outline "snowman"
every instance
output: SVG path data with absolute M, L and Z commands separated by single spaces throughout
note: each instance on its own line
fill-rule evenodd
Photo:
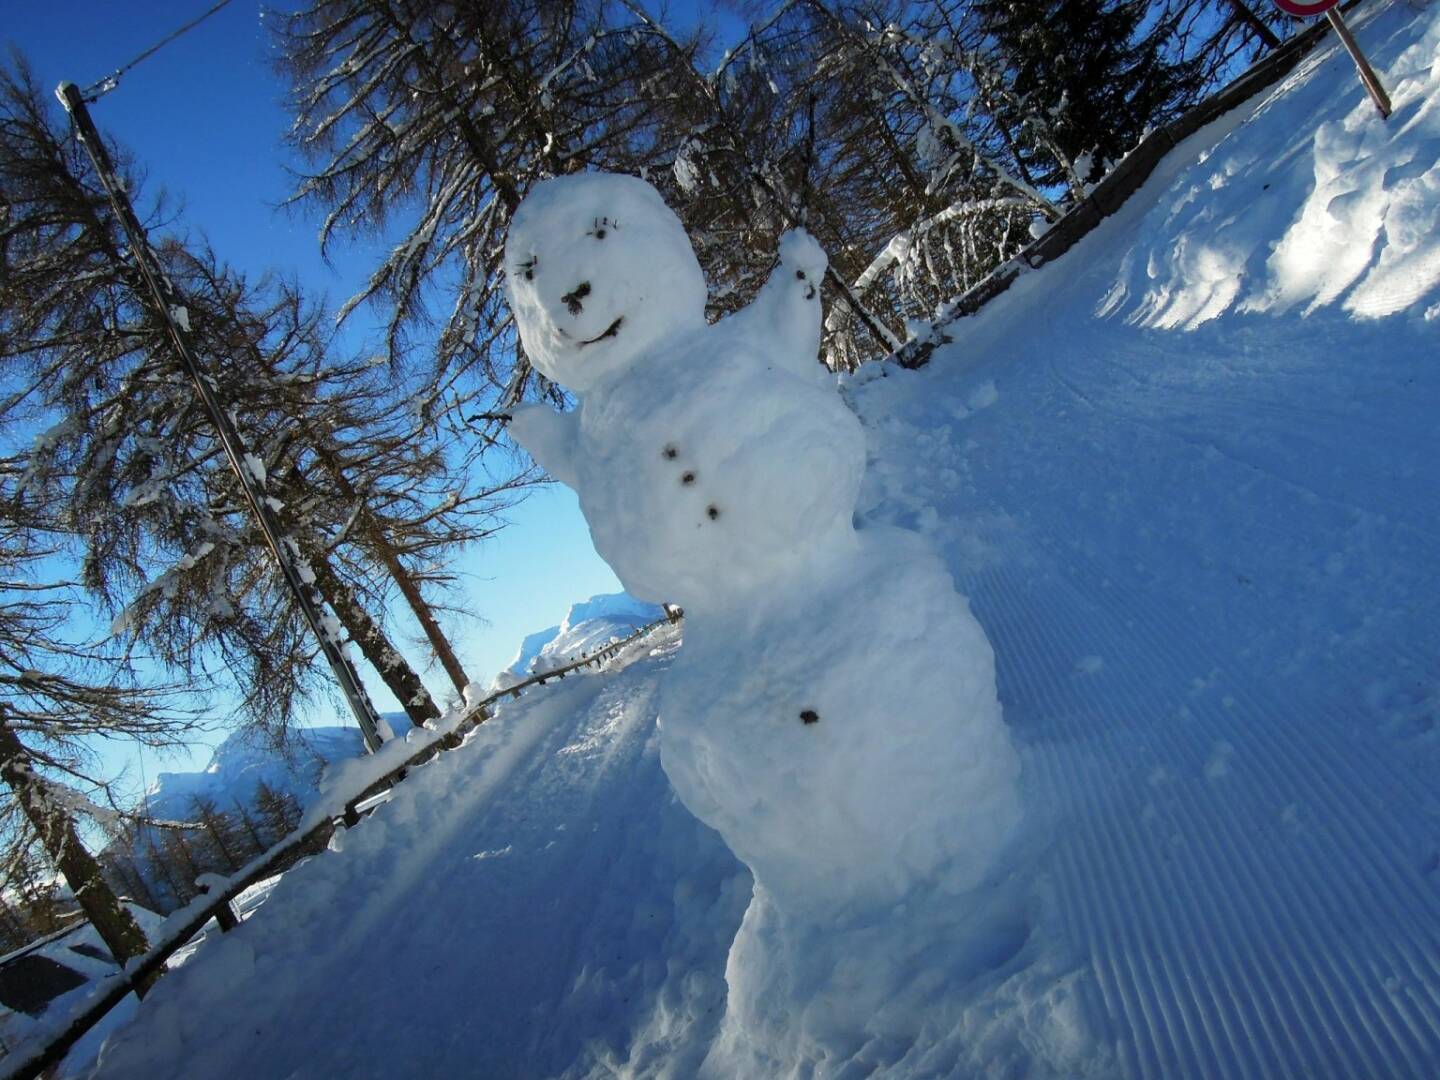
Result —
M 704 320 L 706 284 L 684 229 L 652 186 L 632 177 L 588 173 L 539 184 L 515 214 L 505 252 L 508 296 L 527 355 L 541 373 L 575 393 L 577 408 L 563 415 L 541 404 L 516 408 L 509 431 L 551 475 L 575 489 L 597 548 L 632 595 L 685 608 L 687 641 L 661 688 L 661 761 L 680 799 L 750 866 L 765 897 L 792 918 L 817 919 L 895 904 L 921 884 L 961 893 L 980 884 L 1017 818 L 1015 755 L 1000 717 L 989 644 L 940 561 L 914 533 L 854 528 L 853 515 L 864 467 L 864 432 L 817 360 L 825 254 L 800 230 L 781 237 L 777 266 L 750 306 L 711 325 Z

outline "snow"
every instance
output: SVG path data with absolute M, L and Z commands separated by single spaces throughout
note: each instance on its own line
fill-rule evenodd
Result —
M 577 391 L 584 391 L 644 350 L 677 332 L 704 325 L 705 282 L 682 227 L 648 183 L 624 176 L 560 177 L 537 187 L 514 215 L 506 248 L 507 293 L 518 323 L 526 327 L 527 356 L 544 375 Z
M 254 453 L 247 451 L 242 454 L 243 465 L 251 479 L 257 484 L 263 486 L 267 478 L 267 470 L 263 459 Z
M 69 931 L 52 935 L 40 946 L 31 945 L 0 958 L 0 962 L 6 962 L 23 953 L 33 953 L 75 971 L 88 981 L 52 999 L 38 1015 L 32 1016 L 0 1006 L 0 1045 L 13 1049 L 25 1038 L 48 1029 L 94 992 L 97 980 L 116 973 L 116 965 L 109 958 L 110 952 L 96 930 L 86 922 Z M 137 1001 L 131 995 L 80 1040 L 62 1066 L 62 1076 L 69 1069 L 78 1069 L 93 1060 L 106 1037 L 133 1017 Z M 146 935 L 157 933 L 162 923 L 160 916 L 136 904 L 126 902 L 127 909 Z
M 1139 244 L 1129 253 L 1104 308 L 1143 326 L 1192 329 L 1229 311 L 1312 314 L 1335 303 L 1359 318 L 1382 318 L 1411 308 L 1431 289 L 1440 269 L 1440 108 L 1432 91 L 1440 66 L 1440 28 L 1432 26 L 1391 59 L 1388 85 L 1395 111 L 1387 123 L 1355 101 L 1351 86 L 1342 86 L 1346 107 L 1327 109 L 1312 122 L 1278 131 L 1279 139 L 1235 139 L 1217 147 L 1203 172 L 1173 189 L 1140 226 L 1140 233 L 1166 243 Z M 1289 103 L 1319 107 L 1323 96 L 1335 96 L 1335 83 L 1324 79 L 1301 87 Z M 1275 215 L 1287 211 L 1284 231 L 1275 233 Z
M 1434 214 L 1440 9 L 1367 4 L 1351 23 L 1397 106 L 1383 124 L 1341 49 L 1327 43 L 1280 85 L 1181 144 L 1123 209 L 1065 255 L 948 330 L 956 337 L 918 374 L 876 365 L 847 383 L 868 448 L 848 561 L 824 560 L 874 591 L 828 583 L 826 617 L 805 622 L 815 581 L 781 581 L 794 609 L 762 587 L 687 604 L 684 648 L 674 655 L 674 627 L 603 674 L 565 680 L 502 707 L 461 749 L 417 770 L 343 845 L 288 872 L 258 915 L 167 977 L 105 1048 L 98 1076 L 349 1075 L 1155 1077 L 1435 1076 L 1440 1050 L 1440 858 L 1434 778 L 1440 755 L 1440 632 L 1432 598 L 1440 570 L 1435 322 L 1440 305 Z M 847 676 L 826 667 L 906 631 L 921 653 L 969 621 L 943 574 L 960 585 L 993 647 L 998 696 L 1020 759 L 1021 827 L 977 886 L 928 877 L 893 904 L 829 916 L 797 908 L 770 838 L 712 831 L 677 801 L 670 777 L 671 695 L 687 693 L 683 669 L 701 658 L 728 725 L 752 723 L 748 694 L 798 693 Z M 781 800 L 833 761 L 831 704 L 810 702 L 817 723 L 782 716 L 737 780 Z M 827 859 L 826 822 L 771 815 L 781 846 L 816 826 L 814 865 Z M 791 633 L 820 650 L 809 664 L 764 652 Z M 905 584 L 925 606 L 911 619 L 874 599 Z M 377 1020 L 373 994 L 415 1004 L 401 1022 Z M 1333 229 L 1357 239 L 1365 260 L 1329 245 Z M 974 642 L 945 655 L 962 673 L 979 655 Z M 902 694 L 884 727 L 894 741 L 910 706 Z M 888 559 L 860 558 L 866 534 L 885 542 Z M 844 778 L 864 789 L 869 767 Z
M 516 409 L 510 432 L 552 475 L 576 489 L 597 549 L 632 595 L 655 603 L 735 605 L 788 570 L 827 556 L 816 547 L 842 546 L 864 462 L 858 424 L 839 401 L 820 366 L 787 339 L 799 319 L 817 336 L 820 310 L 811 281 L 794 278 L 824 255 L 796 240 L 793 252 L 804 264 L 778 268 L 765 294 L 751 308 L 709 328 L 703 323 L 704 292 L 689 289 L 700 269 L 679 222 L 644 181 L 614 176 L 570 176 L 541 184 L 518 211 L 507 248 L 508 286 L 527 352 L 546 375 L 581 395 L 579 411 L 561 415 L 540 404 Z M 602 248 L 609 261 L 587 254 L 583 271 L 528 282 L 514 271 L 535 256 L 565 269 L 573 260 L 563 239 Z M 604 313 L 596 317 L 529 299 L 533 290 L 576 295 L 592 277 L 596 281 L 585 303 Z M 560 346 L 618 318 L 622 325 L 597 359 L 591 347 Z M 602 219 L 618 221 L 601 243 L 580 231 L 580 223 Z M 612 300 L 610 281 L 624 282 L 626 291 Z
M 713 1029 L 724 999 L 723 959 L 749 896 L 749 879 L 714 835 L 675 803 L 658 761 L 654 725 L 654 677 L 673 652 L 673 629 L 669 643 L 636 651 L 639 663 L 612 676 L 570 678 L 513 705 L 503 703 L 464 748 L 419 769 L 362 825 L 344 834 L 343 852 L 313 858 L 283 876 L 260 913 L 234 933 L 206 941 L 189 964 L 164 978 L 145 1002 L 146 1021 L 110 1040 L 98 1074 L 200 1077 L 246 1075 L 555 1075 L 581 1057 L 600 1071 L 644 1058 L 686 1071 Z M 368 1001 L 398 992 L 417 1006 L 405 1022 L 379 1022 Z

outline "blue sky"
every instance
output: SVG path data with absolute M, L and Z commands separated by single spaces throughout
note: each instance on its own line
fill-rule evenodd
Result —
M 267 270 L 294 276 L 336 305 L 354 293 L 372 262 L 365 250 L 339 249 L 330 267 L 319 256 L 314 220 L 279 208 L 292 183 L 285 167 L 293 161 L 281 140 L 287 125 L 281 81 L 272 70 L 266 7 L 255 0 L 237 0 L 139 66 L 91 108 L 98 127 L 130 149 L 146 177 L 147 191 L 164 188 L 182 210 L 186 226 L 205 235 L 223 259 L 255 276 Z M 560 621 L 570 603 L 621 588 L 610 569 L 595 555 L 573 495 L 554 485 L 540 492 L 511 514 L 512 526 L 467 555 L 460 568 L 467 576 L 463 606 L 486 621 L 455 621 L 456 644 L 472 678 L 486 680 L 509 661 L 525 634 Z M 52 87 L 65 79 L 87 87 L 207 8 L 211 0 L 50 0 L 8 0 L 0 38 L 25 54 L 42 86 Z M 203 767 L 210 748 L 200 745 L 191 756 L 160 762 L 147 752 L 144 769 L 151 779 L 158 769 Z M 404 628 L 400 639 L 415 662 L 427 655 Z M 138 782 L 141 763 L 118 749 L 109 755 L 113 764 L 129 763 Z M 425 673 L 433 692 L 449 689 L 442 672 Z M 371 685 L 381 709 L 398 707 L 382 687 Z M 312 720 L 332 723 L 331 710 L 322 707 Z

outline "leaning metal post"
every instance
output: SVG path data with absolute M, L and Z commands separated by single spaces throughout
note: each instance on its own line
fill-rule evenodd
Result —
M 1356 42 L 1338 8 L 1331 8 L 1324 12 L 1330 24 L 1355 63 L 1361 79 L 1383 119 L 1388 119 L 1392 111 L 1392 103 L 1382 83 Z
M 129 241 L 131 252 L 175 349 L 209 417 L 216 428 L 227 457 L 267 543 L 301 611 L 309 625 L 361 729 L 367 749 L 373 752 L 381 745 L 379 717 L 351 661 L 322 621 L 319 599 L 303 579 L 292 552 L 293 542 L 284 536 L 260 486 L 263 481 L 247 466 L 247 447 L 215 395 L 213 380 L 202 371 L 174 312 L 179 300 L 167 275 L 163 272 L 130 200 L 117 182 L 114 167 L 80 90 L 71 82 L 62 82 L 55 92 L 71 118 Z

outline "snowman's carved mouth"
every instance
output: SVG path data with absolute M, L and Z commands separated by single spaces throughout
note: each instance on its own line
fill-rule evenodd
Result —
M 617 336 L 623 320 L 623 316 L 616 318 L 612 324 L 603 332 L 599 335 L 591 339 L 579 341 L 581 347 L 597 343 L 603 340 Z

